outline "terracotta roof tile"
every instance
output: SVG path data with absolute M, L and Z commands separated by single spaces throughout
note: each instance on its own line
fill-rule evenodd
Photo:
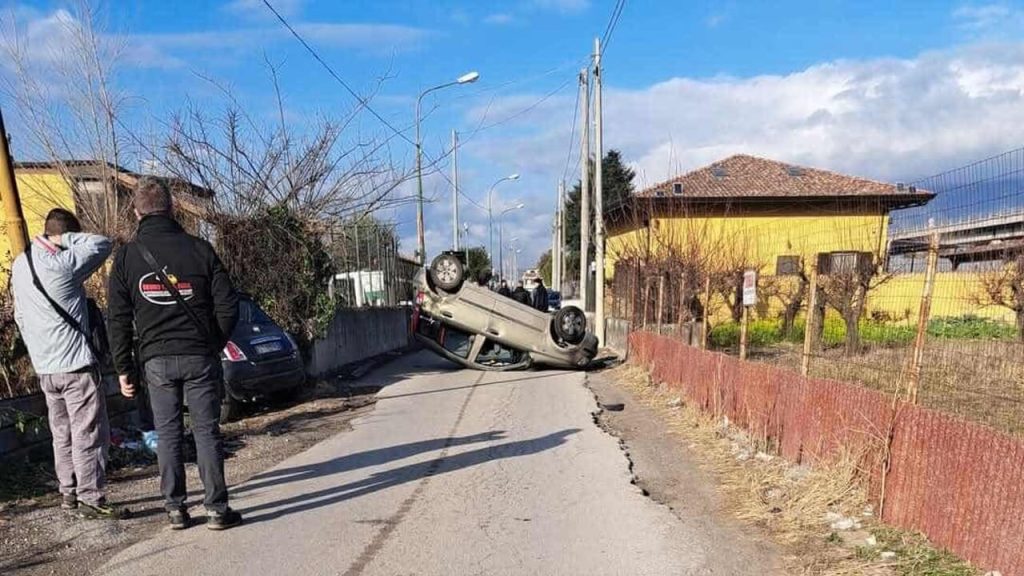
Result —
M 656 196 L 709 199 L 722 198 L 820 198 L 853 197 L 906 196 L 908 200 L 919 199 L 924 201 L 933 195 L 929 192 L 836 173 L 828 171 L 792 165 L 772 160 L 746 155 L 734 155 L 713 164 L 697 169 L 644 190 L 636 194 L 641 197 L 652 197 Z

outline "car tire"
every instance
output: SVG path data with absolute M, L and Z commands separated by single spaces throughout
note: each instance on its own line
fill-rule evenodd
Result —
M 463 264 L 457 257 L 451 254 L 441 254 L 434 259 L 431 264 L 430 269 L 431 278 L 435 286 L 447 292 L 452 293 L 458 291 L 464 281 L 465 271 Z
M 569 344 L 574 345 L 581 343 L 584 339 L 586 335 L 587 321 L 584 312 L 580 309 L 574 306 L 568 306 L 557 311 L 554 316 L 552 322 L 552 329 L 556 338 Z

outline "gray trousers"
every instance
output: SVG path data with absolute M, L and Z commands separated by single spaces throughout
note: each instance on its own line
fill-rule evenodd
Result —
M 228 508 L 228 494 L 225 480 L 223 442 L 219 427 L 222 369 L 219 360 L 214 357 L 185 355 L 181 356 L 161 356 L 146 361 L 144 370 L 156 429 L 158 436 L 157 453 L 161 479 L 161 490 L 167 510 L 185 509 L 187 492 L 183 452 L 184 433 L 183 412 L 183 401 L 187 399 L 191 425 L 196 443 L 198 467 L 205 491 L 204 505 L 208 511 L 222 513 Z
M 38 376 L 48 407 L 49 426 L 52 434 L 55 469 L 61 494 L 76 495 L 79 500 L 91 504 L 97 504 L 104 498 L 105 478 L 105 469 L 109 444 L 109 426 L 105 394 L 98 371 L 94 368 L 72 373 L 46 374 Z

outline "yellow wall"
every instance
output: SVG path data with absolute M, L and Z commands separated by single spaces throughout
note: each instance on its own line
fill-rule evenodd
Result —
M 27 225 L 30 238 L 42 233 L 46 215 L 52 208 L 61 207 L 75 212 L 75 208 L 72 191 L 66 180 L 59 173 L 33 172 L 17 172 L 16 177 L 23 214 Z M 5 224 L 0 217 L 0 270 L 0 279 L 7 276 L 1 271 L 9 268 L 11 263 L 9 243 Z
M 1013 312 L 1005 308 L 992 306 L 980 307 L 972 301 L 972 297 L 983 290 L 979 274 L 964 272 L 940 272 L 936 276 L 933 292 L 930 317 L 955 317 L 967 315 L 973 315 L 1011 323 L 1015 321 Z M 925 275 L 921 273 L 895 276 L 879 286 L 869 295 L 867 312 L 882 311 L 894 318 L 901 319 L 905 317 L 915 322 L 919 314 L 920 304 L 923 291 Z
M 763 274 L 775 274 L 777 256 L 796 255 L 804 257 L 807 265 L 815 253 L 835 251 L 865 251 L 877 254 L 884 253 L 888 217 L 881 210 L 869 213 L 828 216 L 805 213 L 747 215 L 739 213 L 722 216 L 696 216 L 652 219 L 650 228 L 644 228 L 610 233 L 607 242 L 605 277 L 613 277 L 615 263 L 634 254 L 645 254 L 649 234 L 652 260 L 675 251 L 674 256 L 686 257 L 688 248 L 711 254 L 716 262 L 728 261 L 735 264 L 761 266 Z

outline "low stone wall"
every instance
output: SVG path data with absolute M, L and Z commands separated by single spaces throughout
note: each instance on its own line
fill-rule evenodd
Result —
M 615 352 L 624 360 L 628 357 L 629 339 L 629 335 L 631 328 L 631 323 L 627 320 L 615 318 L 607 318 L 605 328 L 605 346 Z
M 382 354 L 407 347 L 409 343 L 410 308 L 362 308 L 360 309 L 345 309 L 338 312 L 329 327 L 325 336 L 315 342 L 307 366 L 307 374 L 314 378 L 327 378 L 337 375 L 344 366 Z

